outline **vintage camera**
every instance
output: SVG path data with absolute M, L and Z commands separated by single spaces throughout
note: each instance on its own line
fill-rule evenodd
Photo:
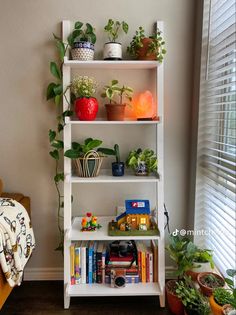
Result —
M 110 275 L 111 277 L 111 287 L 116 288 L 120 288 L 125 287 L 126 281 L 126 273 L 125 269 L 111 269 Z

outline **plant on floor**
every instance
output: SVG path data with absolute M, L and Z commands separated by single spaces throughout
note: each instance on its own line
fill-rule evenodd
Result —
M 66 97 L 66 91 L 67 90 L 63 91 L 62 80 L 62 70 L 63 60 L 65 55 L 68 48 L 67 44 L 63 43 L 62 39 L 57 36 L 53 34 L 56 45 L 58 50 L 60 61 L 59 63 L 52 61 L 50 63 L 50 70 L 51 74 L 55 77 L 56 81 L 49 83 L 46 94 L 47 100 L 53 100 L 56 106 L 57 113 L 57 128 L 49 130 L 49 140 L 51 148 L 50 152 L 50 156 L 54 159 L 55 163 L 55 168 L 54 181 L 57 193 L 58 199 L 58 206 L 57 210 L 58 218 L 58 226 L 59 234 L 60 238 L 58 247 L 55 249 L 63 252 L 64 236 L 61 220 L 63 219 L 63 215 L 61 214 L 61 210 L 63 207 L 63 197 L 60 190 L 60 184 L 64 179 L 64 173 L 60 170 L 59 163 L 60 158 L 64 147 L 64 144 L 61 138 L 61 132 L 64 128 L 65 124 L 65 117 L 70 117 L 73 113 L 70 108 L 70 105 Z M 64 96 L 68 104 L 68 109 L 61 113 L 62 100 Z
M 106 98 L 109 100 L 109 104 L 105 104 L 105 105 L 107 112 L 107 119 L 110 120 L 124 120 L 124 115 L 126 104 L 127 103 L 123 103 L 125 99 L 131 102 L 132 100 L 133 89 L 130 87 L 124 85 L 120 86 L 117 84 L 119 84 L 118 80 L 112 80 L 110 84 L 111 85 L 105 85 L 103 89 L 103 93 L 101 95 L 102 98 Z
M 214 288 L 223 287 L 225 284 L 225 280 L 219 275 L 215 273 L 209 272 L 201 272 L 203 273 L 199 273 L 197 277 L 197 281 L 200 287 L 203 294 L 207 296 L 211 296 Z
M 206 315 L 210 314 L 210 309 L 208 301 L 199 291 L 199 290 L 195 288 L 190 278 L 186 277 L 184 277 L 184 279 L 177 282 L 177 286 L 176 293 L 178 297 L 179 298 L 180 298 L 185 308 L 187 314 L 192 315 Z
M 97 99 L 92 96 L 96 93 L 97 84 L 96 80 L 92 77 L 84 76 L 77 76 L 72 80 L 71 87 L 71 91 L 73 95 L 73 98 L 75 98 L 74 105 L 74 109 L 77 116 L 80 120 L 84 121 L 88 121 L 95 120 L 98 110 L 98 103 Z
M 137 59 L 144 60 L 156 60 L 160 62 L 160 64 L 163 60 L 164 56 L 166 53 L 166 49 L 164 48 L 165 42 L 162 37 L 161 35 L 161 31 L 158 29 L 151 35 L 148 38 L 145 34 L 145 32 L 142 26 L 140 26 L 138 30 L 136 32 L 130 44 L 127 48 L 127 52 L 132 56 Z
M 126 161 L 126 165 L 127 167 L 132 169 L 135 171 L 136 175 L 148 175 L 152 173 L 157 173 L 157 158 L 153 150 L 149 149 L 145 149 L 143 150 L 140 148 L 136 150 L 133 150 L 130 152 Z

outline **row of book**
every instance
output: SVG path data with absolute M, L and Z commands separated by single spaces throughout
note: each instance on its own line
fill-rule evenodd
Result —
M 145 283 L 150 282 L 158 282 L 158 247 L 156 241 L 152 240 L 149 245 L 147 242 L 137 241 L 136 242 L 132 241 L 132 251 L 124 252 L 114 251 L 111 243 L 104 241 L 80 241 L 71 244 L 70 251 L 70 260 L 71 284 L 74 284 L 111 283 L 111 270 L 123 270 L 125 275 L 126 283 L 137 283 L 141 282 Z

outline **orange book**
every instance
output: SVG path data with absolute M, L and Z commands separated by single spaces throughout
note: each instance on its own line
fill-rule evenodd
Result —
M 145 248 L 143 243 L 140 245 L 142 246 L 141 259 L 141 266 L 142 264 L 141 271 L 142 275 L 141 279 L 142 277 L 142 282 L 145 283 L 146 281 L 146 253 Z

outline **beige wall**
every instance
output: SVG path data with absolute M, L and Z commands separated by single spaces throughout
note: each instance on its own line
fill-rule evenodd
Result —
M 79 20 L 95 24 L 101 42 L 97 44 L 98 56 L 100 56 L 103 43 L 105 39 L 102 29 L 108 17 L 115 18 L 127 21 L 130 26 L 130 33 L 123 41 L 124 45 L 129 42 L 138 26 L 143 25 L 149 32 L 155 20 L 163 20 L 165 24 L 165 35 L 168 51 L 165 60 L 165 202 L 170 212 L 172 229 L 185 227 L 186 223 L 188 186 L 189 147 L 190 119 L 192 84 L 193 47 L 194 25 L 194 0 L 148 0 L 144 1 L 130 0 L 113 1 L 109 0 L 91 1 L 69 0 L 31 0 L 9 1 L 0 0 L 0 37 L 1 41 L 0 52 L 1 67 L 0 76 L 1 106 L 0 119 L 0 175 L 3 179 L 5 184 L 5 190 L 12 191 L 20 191 L 30 196 L 32 201 L 32 216 L 37 243 L 37 248 L 27 268 L 54 268 L 62 266 L 61 255 L 54 251 L 58 238 L 56 223 L 56 195 L 52 178 L 54 170 L 54 164 L 48 154 L 48 129 L 54 126 L 55 120 L 54 105 L 46 102 L 45 97 L 45 90 L 51 78 L 48 68 L 49 62 L 55 58 L 55 50 L 51 39 L 52 32 L 60 34 L 60 23 L 62 19 Z

